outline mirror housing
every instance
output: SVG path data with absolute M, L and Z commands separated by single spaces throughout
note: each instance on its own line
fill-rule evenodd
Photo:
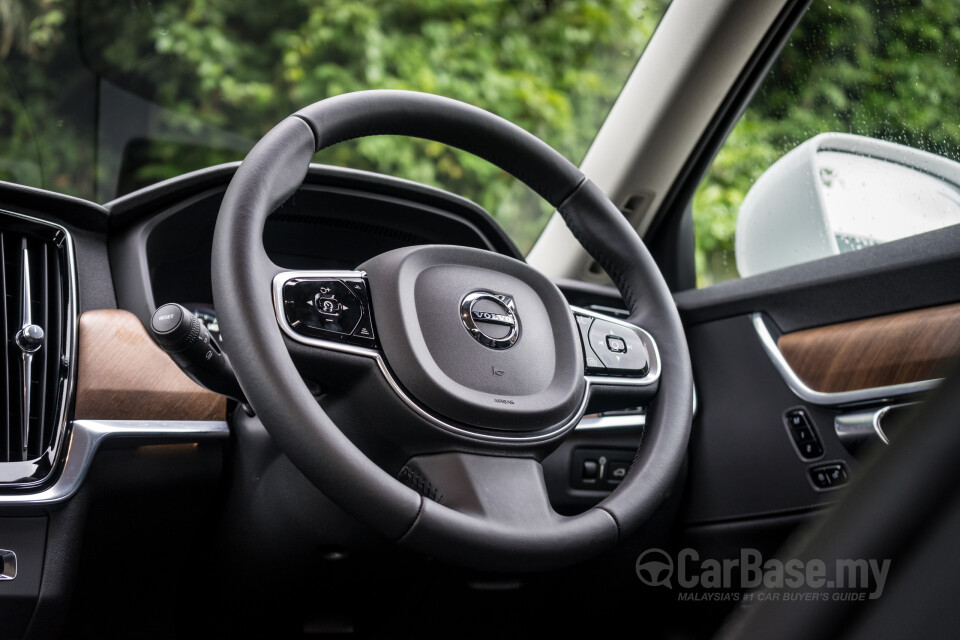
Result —
M 960 164 L 933 154 L 890 142 L 850 134 L 824 133 L 808 140 L 786 154 L 761 175 L 748 192 L 740 208 L 736 229 L 735 246 L 737 267 L 741 276 L 745 277 L 921 233 L 960 222 Z

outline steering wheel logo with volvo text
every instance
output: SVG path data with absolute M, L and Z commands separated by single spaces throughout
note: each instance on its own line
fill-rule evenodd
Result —
M 506 349 L 514 345 L 520 337 L 520 322 L 512 296 L 484 291 L 475 291 L 466 295 L 461 302 L 460 307 L 461 320 L 468 333 L 478 342 L 488 348 L 499 350 Z

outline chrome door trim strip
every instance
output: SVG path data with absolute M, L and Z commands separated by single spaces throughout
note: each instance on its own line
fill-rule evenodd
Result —
M 791 391 L 801 399 L 811 404 L 826 406 L 837 406 L 890 399 L 932 390 L 938 387 L 943 379 L 937 379 L 841 392 L 821 392 L 810 388 L 799 378 L 787 362 L 772 336 L 762 313 L 757 312 L 749 316 L 763 348 Z
M 74 495 L 86 477 L 93 459 L 102 442 L 108 439 L 130 438 L 141 444 L 161 444 L 165 442 L 177 442 L 227 438 L 230 432 L 226 421 L 195 421 L 77 420 L 72 423 L 69 445 L 61 473 L 52 485 L 36 493 L 14 493 L 0 494 L 0 507 L 12 505 L 33 505 L 56 504 L 67 500 Z

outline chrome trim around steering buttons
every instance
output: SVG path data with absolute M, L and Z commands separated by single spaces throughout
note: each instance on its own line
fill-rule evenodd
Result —
M 62 502 L 73 496 L 79 488 L 86 476 L 95 454 L 103 441 L 109 439 L 132 439 L 141 444 L 155 444 L 167 442 L 185 442 L 214 438 L 227 438 L 229 434 L 228 424 L 223 421 L 134 421 L 78 420 L 72 423 L 68 448 L 62 471 L 54 484 L 36 493 L 20 493 L 0 494 L 0 506 L 50 504 Z
M 590 395 L 592 385 L 604 385 L 649 386 L 658 380 L 660 375 L 660 356 L 655 342 L 650 334 L 640 328 L 620 320 L 571 306 L 571 311 L 610 321 L 635 331 L 644 342 L 651 360 L 648 373 L 641 378 L 616 378 L 612 376 L 585 376 L 584 395 L 577 410 L 568 421 L 546 431 L 527 436 L 521 435 L 500 435 L 461 427 L 435 415 L 421 406 L 408 395 L 392 374 L 380 352 L 376 349 L 306 336 L 295 331 L 290 325 L 283 310 L 283 285 L 290 280 L 299 278 L 314 279 L 366 278 L 365 272 L 359 271 L 283 271 L 273 278 L 273 300 L 276 318 L 281 331 L 289 338 L 302 344 L 347 354 L 370 358 L 374 360 L 385 380 L 400 400 L 419 416 L 434 425 L 457 435 L 489 442 L 521 442 L 530 443 L 548 440 L 577 426 L 585 412 Z
M 649 367 L 647 373 L 641 377 L 635 377 L 612 375 L 585 375 L 586 380 L 596 385 L 619 386 L 648 386 L 656 383 L 659 379 L 661 371 L 661 361 L 659 351 L 655 340 L 647 331 L 635 325 L 620 319 L 608 316 L 576 306 L 571 305 L 571 311 L 576 314 L 603 320 L 623 327 L 635 333 L 644 344 L 648 355 Z

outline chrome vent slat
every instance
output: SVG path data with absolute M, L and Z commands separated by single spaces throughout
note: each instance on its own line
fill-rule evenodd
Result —
M 32 403 L 33 395 L 33 353 L 21 350 L 20 357 L 20 394 L 21 402 L 19 419 L 20 425 L 19 460 L 29 460 L 30 419 L 33 407 Z M 21 238 L 20 321 L 19 331 L 33 324 L 32 306 L 33 302 L 32 296 L 30 254 L 27 237 Z
M 45 330 L 44 342 L 38 362 L 41 370 L 38 374 L 39 380 L 39 399 L 36 432 L 36 447 L 38 452 L 42 451 L 44 443 L 48 442 L 46 424 L 46 407 L 48 403 L 47 382 L 51 368 L 48 363 L 52 345 L 50 337 L 56 333 L 51 325 L 51 319 L 50 308 L 53 303 L 49 295 L 49 280 L 50 276 L 49 261 L 50 254 L 48 244 L 44 242 L 40 261 L 41 273 L 40 298 L 41 302 L 40 317 L 41 325 Z
M 0 284 L 2 284 L 2 298 L 0 298 L 0 313 L 2 313 L 4 378 L 4 428 L 3 436 L 0 440 L 2 447 L 0 451 L 0 461 L 9 461 L 11 424 L 11 410 L 9 354 L 10 336 L 7 317 L 8 300 L 7 295 L 7 264 L 6 251 L 7 237 L 5 233 L 0 233 Z

